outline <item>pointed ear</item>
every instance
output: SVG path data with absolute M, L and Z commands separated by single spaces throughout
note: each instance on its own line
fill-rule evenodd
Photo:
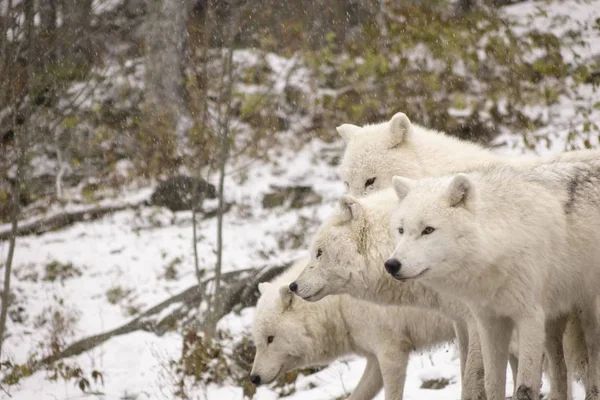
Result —
M 365 254 L 367 246 L 366 224 L 367 225 L 365 217 L 366 211 L 355 196 L 345 195 L 340 198 L 339 203 L 343 217 L 342 222 L 352 222 L 353 230 L 358 232 L 356 239 L 357 243 L 357 250 L 359 254 Z
M 336 129 L 338 133 L 343 139 L 346 143 L 347 143 L 357 135 L 361 128 L 358 126 L 351 124 L 343 124 L 339 126 Z
M 448 188 L 447 194 L 449 203 L 450 206 L 455 207 L 460 206 L 469 207 L 475 197 L 475 188 L 467 174 L 460 173 L 454 176 Z
M 398 198 L 401 202 L 405 198 L 415 184 L 415 181 L 411 179 L 398 176 L 394 176 L 392 179 L 392 184 Z
M 260 294 L 264 294 L 265 292 L 268 288 L 270 284 L 270 282 L 262 282 L 258 284 L 258 289 Z
M 339 203 L 340 209 L 344 217 L 344 221 L 349 221 L 354 220 L 360 218 L 364 215 L 364 210 L 362 206 L 355 197 L 349 195 L 345 195 L 339 198 Z
M 293 301 L 294 295 L 294 293 L 290 290 L 288 285 L 285 285 L 280 287 L 279 291 L 281 304 L 282 306 L 282 310 L 284 311 L 288 310 L 291 306 Z
M 391 143 L 390 144 L 392 148 L 398 146 L 405 140 L 408 133 L 411 127 L 411 123 L 408 117 L 403 113 L 399 112 L 394 115 L 389 122 L 390 136 Z

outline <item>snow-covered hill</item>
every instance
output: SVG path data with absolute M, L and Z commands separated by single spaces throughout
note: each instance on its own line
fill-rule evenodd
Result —
M 63 345 L 84 337 L 109 330 L 125 323 L 140 312 L 196 283 L 191 242 L 191 212 L 172 213 L 164 208 L 143 207 L 136 210 L 124 210 L 94 221 L 78 223 L 66 229 L 17 239 L 13 287 L 16 314 L 10 317 L 3 356 L 17 363 L 25 363 L 28 357 L 57 340 Z M 333 160 L 343 152 L 342 140 L 329 144 L 315 138 L 304 145 L 300 151 L 284 151 L 269 163 L 254 162 L 245 177 L 231 176 L 226 180 L 226 197 L 237 205 L 224 217 L 224 272 L 289 262 L 302 255 L 319 223 L 328 215 L 343 190 Z M 72 358 L 84 371 L 99 370 L 103 375 L 104 385 L 92 383 L 91 392 L 85 395 L 72 381 L 48 380 L 48 372 L 40 371 L 7 389 L 13 399 L 71 399 L 95 397 L 106 399 L 172 399 L 178 382 L 168 363 L 181 357 L 181 334 L 169 333 L 161 336 L 139 331 L 110 339 L 88 353 Z M 459 361 L 452 343 L 411 358 L 405 392 L 405 400 L 460 399 Z M 572 1 L 551 3 L 527 2 L 506 8 L 505 12 L 517 19 L 562 33 L 569 28 L 556 22 L 556 16 L 567 13 L 585 29 L 586 57 L 600 57 L 600 30 L 593 26 L 600 24 L 600 1 Z M 315 374 L 299 378 L 289 399 L 300 400 L 334 399 L 351 392 L 362 372 L 365 362 L 355 357 L 337 362 Z M 600 103 L 600 93 L 588 84 L 577 87 L 580 95 L 576 101 L 565 100 L 545 111 L 553 123 L 528 137 L 550 134 L 550 145 L 540 141 L 535 151 L 541 154 L 561 152 L 571 130 L 583 131 L 586 127 L 576 119 L 575 108 Z M 323 199 L 320 203 L 296 209 L 262 207 L 262 198 L 273 186 L 308 185 Z M 215 264 L 216 218 L 200 221 L 198 249 L 201 265 L 208 269 Z M 219 326 L 234 336 L 249 334 L 254 308 L 248 308 L 222 319 Z M 242 389 L 234 385 L 219 386 L 212 384 L 192 392 L 193 398 L 231 400 L 243 398 Z M 497 151 L 504 154 L 521 154 L 527 152 L 523 136 L 507 132 L 496 139 Z M 421 389 L 422 380 L 445 377 L 451 383 L 441 390 Z M 277 399 L 277 392 L 267 386 L 258 388 L 256 399 Z M 151 190 L 143 189 L 116 200 L 117 205 L 131 198 L 146 198 Z M 3 241 L 0 245 L 0 259 L 4 259 L 9 245 Z M 289 233 L 298 233 L 300 243 L 290 244 Z M 583 391 L 577 385 L 574 398 L 583 399 Z M 598 146 L 598 136 L 587 137 L 591 145 Z M 596 107 L 593 117 L 600 124 L 600 107 Z M 216 207 L 215 201 L 205 201 L 205 208 Z M 513 388 L 508 374 L 507 393 Z M 537 14 L 530 21 L 525 14 Z M 8 394 L 0 392 L 0 398 L 8 398 Z M 416 123 L 419 116 L 410 116 Z

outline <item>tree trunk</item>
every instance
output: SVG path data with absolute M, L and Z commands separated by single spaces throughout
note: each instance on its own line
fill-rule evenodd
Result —
M 184 75 L 185 59 L 187 51 L 187 23 L 189 11 L 188 2 L 184 0 L 149 0 L 149 13 L 147 33 L 147 73 L 146 78 L 149 100 L 152 105 L 169 112 L 175 121 L 182 115 L 186 113 L 186 106 L 184 84 Z
M 212 4 L 211 0 L 206 0 L 205 8 L 204 31 L 203 30 L 202 44 L 204 52 L 204 57 L 199 61 L 203 64 L 200 76 L 200 84 L 202 84 L 200 92 L 200 98 L 201 102 L 199 112 L 198 120 L 197 122 L 201 131 L 204 132 L 208 129 L 208 96 L 209 92 L 208 77 L 208 54 L 210 46 L 212 27 Z M 192 210 L 193 237 L 194 262 L 196 275 L 199 282 L 201 278 L 201 274 L 198 257 L 197 247 L 196 204 L 195 201 Z M 209 164 L 210 160 L 201 160 L 201 164 Z M 220 207 L 217 211 L 219 216 L 223 213 Z M 194 194 L 198 191 L 194 188 Z M 195 184 L 199 181 L 196 179 Z M 198 165 L 198 170 L 201 170 Z
M 10 238 L 8 255 L 5 264 L 4 278 L 2 298 L 2 303 L 0 313 L 0 360 L 2 360 L 2 350 L 5 332 L 6 330 L 6 321 L 10 300 L 10 283 L 16 240 L 18 225 L 19 203 L 19 183 L 18 181 L 11 185 L 11 201 L 12 205 L 11 220 L 12 225 L 11 230 L 12 233 Z
M 2 353 L 2 346 L 6 330 L 6 321 L 10 300 L 10 284 L 18 227 L 18 218 L 20 209 L 19 198 L 20 185 L 24 181 L 23 177 L 24 171 L 25 157 L 29 141 L 30 120 L 32 113 L 32 106 L 31 101 L 33 89 L 33 82 L 35 71 L 33 61 L 32 49 L 34 48 L 34 17 L 35 13 L 34 8 L 34 0 L 23 0 L 23 7 L 25 18 L 25 31 L 29 58 L 27 61 L 27 86 L 26 88 L 27 98 L 24 110 L 25 123 L 21 126 L 21 131 L 15 138 L 17 153 L 15 177 L 11 183 L 11 232 L 8 257 L 5 265 L 5 269 L 2 298 L 2 305 L 0 311 L 0 360 Z

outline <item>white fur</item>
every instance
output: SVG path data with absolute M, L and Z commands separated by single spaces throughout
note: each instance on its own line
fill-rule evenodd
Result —
M 357 400 L 371 399 L 380 391 L 383 385 L 386 400 L 402 399 L 407 366 L 410 352 L 424 349 L 454 339 L 452 322 L 438 313 L 402 307 L 386 307 L 358 300 L 348 296 L 330 296 L 318 302 L 307 302 L 292 294 L 288 287 L 310 260 L 304 258 L 271 283 L 260 283 L 261 297 L 257 305 L 253 330 L 254 340 L 257 350 L 251 374 L 260 376 L 263 383 L 274 381 L 279 373 L 298 368 L 326 364 L 344 355 L 355 354 L 367 358 L 367 365 L 362 377 L 349 399 Z M 269 344 L 266 339 L 273 335 L 273 341 Z
M 519 167 L 531 167 L 554 158 L 563 161 L 571 161 L 598 157 L 593 151 L 585 150 L 566 153 L 547 159 L 536 157 L 502 157 L 476 144 L 458 139 L 412 123 L 404 113 L 397 113 L 389 121 L 373 125 L 359 126 L 348 124 L 342 125 L 337 129 L 347 145 L 340 167 L 342 180 L 347 183 L 348 193 L 358 197 L 371 191 L 384 189 L 390 187 L 393 175 L 414 179 L 435 176 L 442 176 L 455 172 L 461 172 L 484 166 L 492 162 L 498 162 Z M 375 177 L 375 182 L 367 187 L 367 181 Z
M 565 153 L 550 158 L 528 157 L 501 157 L 484 148 L 411 123 L 404 113 L 396 113 L 389 122 L 361 127 L 355 125 L 345 124 L 337 128 L 347 145 L 341 165 L 341 176 L 348 188 L 350 194 L 361 195 L 389 187 L 393 176 L 397 175 L 405 178 L 416 179 L 433 176 L 440 176 L 480 168 L 491 163 L 499 163 L 524 168 L 530 168 L 545 162 L 598 159 L 598 152 L 584 150 Z M 562 346 L 555 345 L 557 354 L 548 354 L 554 367 L 550 369 L 551 391 L 549 399 L 564 399 L 567 382 L 561 381 L 565 367 L 562 355 Z M 577 359 L 586 359 L 582 354 L 586 351 L 581 343 L 571 339 L 565 341 L 565 346 L 578 344 L 577 348 L 567 349 L 573 354 L 578 354 Z M 555 340 L 562 338 L 560 323 L 554 335 Z
M 517 379 L 517 398 L 538 398 L 544 337 L 549 353 L 559 351 L 568 314 L 575 309 L 582 314 L 581 323 L 588 348 L 587 399 L 597 399 L 600 374 L 600 350 L 597 340 L 600 334 L 600 323 L 597 312 L 598 289 L 600 282 L 600 162 L 560 163 L 542 165 L 533 169 L 518 169 L 492 165 L 479 172 L 416 181 L 394 180 L 395 190 L 403 195 L 391 219 L 391 228 L 397 237 L 397 246 L 391 257 L 400 261 L 402 265 L 395 278 L 416 280 L 466 302 L 477 317 L 484 358 L 488 400 L 504 399 L 505 373 L 509 341 L 514 325 L 519 333 L 519 369 Z M 564 376 L 560 378 L 566 382 L 566 371 L 551 371 Z
M 340 209 L 320 227 L 311 247 L 311 260 L 296 281 L 298 286 L 296 293 L 301 297 L 311 302 L 318 301 L 329 295 L 349 294 L 357 298 L 383 304 L 390 304 L 419 307 L 423 310 L 437 310 L 451 318 L 455 323 L 461 356 L 463 399 L 476 399 L 484 397 L 483 376 L 483 362 L 481 358 L 476 324 L 466 305 L 447 296 L 440 296 L 437 292 L 418 283 L 404 283 L 393 280 L 383 269 L 383 264 L 394 247 L 394 236 L 390 234 L 388 227 L 390 215 L 397 203 L 395 192 L 391 189 L 374 193 L 361 199 L 345 196 L 340 199 Z

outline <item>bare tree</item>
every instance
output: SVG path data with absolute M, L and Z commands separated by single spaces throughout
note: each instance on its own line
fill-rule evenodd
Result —
M 199 78 L 201 87 L 199 98 L 200 99 L 199 110 L 199 114 L 197 120 L 198 128 L 204 133 L 209 127 L 208 122 L 208 108 L 209 96 L 208 73 L 208 65 L 209 61 L 208 54 L 210 50 L 210 44 L 212 31 L 213 13 L 213 6 L 211 0 L 206 0 L 205 6 L 204 27 L 202 40 L 203 52 L 203 56 L 201 62 L 202 67 Z M 202 276 L 199 264 L 197 246 L 197 216 L 196 201 L 194 201 L 192 208 L 193 240 L 194 260 L 195 271 L 199 284 Z M 198 174 L 197 178 L 200 178 L 200 172 L 201 168 L 197 167 Z M 203 163 L 208 164 L 211 160 L 202 160 Z M 197 188 L 194 188 L 194 196 L 197 192 Z M 195 183 L 200 181 L 196 178 Z
M 0 313 L 0 358 L 2 354 L 2 346 L 6 329 L 6 321 L 10 299 L 10 283 L 15 251 L 18 226 L 18 219 L 20 207 L 19 202 L 19 193 L 20 187 L 23 182 L 23 177 L 25 166 L 27 149 L 29 145 L 29 139 L 31 136 L 31 127 L 30 120 L 32 113 L 33 78 L 35 73 L 35 67 L 32 58 L 33 54 L 30 50 L 27 55 L 28 56 L 26 72 L 26 84 L 23 102 L 24 103 L 23 112 L 24 123 L 19 131 L 15 136 L 16 159 L 14 177 L 9 183 L 11 194 L 11 235 L 9 243 L 9 251 L 5 265 L 4 281 L 3 285 L 2 302 Z M 34 45 L 34 0 L 23 0 L 23 9 L 25 17 L 25 33 L 27 48 L 32 50 Z M 15 113 L 13 113 L 13 120 L 17 118 Z M 12 91 L 14 97 L 18 92 Z
M 229 156 L 230 126 L 230 119 L 232 108 L 232 97 L 234 81 L 234 67 L 233 63 L 234 41 L 239 28 L 238 21 L 241 9 L 241 4 L 231 4 L 231 15 L 229 19 L 225 58 L 223 61 L 222 78 L 219 93 L 218 115 L 217 118 L 220 142 L 219 163 L 218 206 L 217 237 L 217 259 L 215 267 L 215 274 L 214 289 L 212 301 L 212 309 L 210 312 L 205 331 L 209 338 L 213 337 L 216 331 L 217 317 L 220 311 L 220 284 L 222 268 L 223 244 L 223 217 L 225 205 L 224 198 L 224 182 L 226 173 L 225 171 Z
M 17 182 L 10 182 L 9 185 L 11 189 L 11 235 L 9 241 L 9 249 L 5 266 L 1 308 L 0 313 L 0 361 L 2 356 L 2 350 L 6 326 L 6 321 L 10 299 L 10 284 L 16 241 L 18 226 L 19 204 L 19 187 L 18 179 Z

